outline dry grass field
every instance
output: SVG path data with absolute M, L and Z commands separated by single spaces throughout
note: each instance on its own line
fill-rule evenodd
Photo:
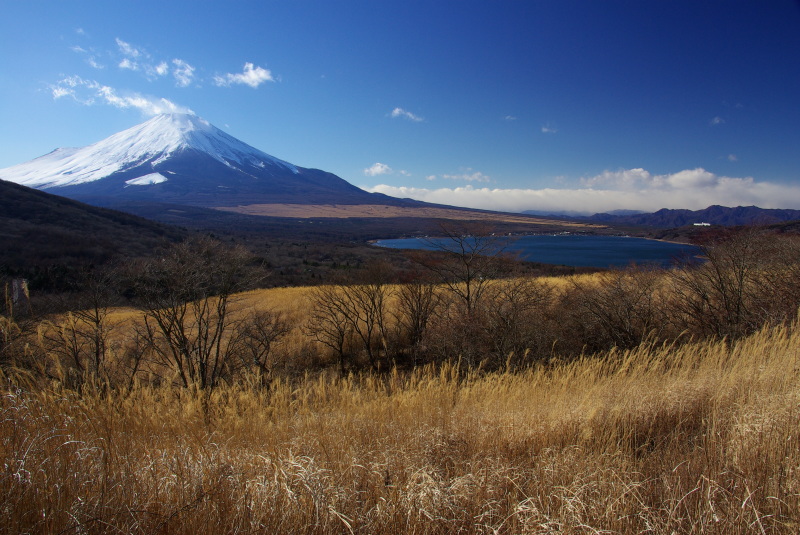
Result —
M 221 293 L 200 293 L 227 273 L 185 246 L 156 262 L 139 266 L 138 309 L 98 307 L 35 318 L 15 315 L 11 300 L 0 318 L 0 533 L 171 533 L 444 534 L 453 533 L 682 534 L 787 534 L 800 532 L 800 336 L 797 239 L 746 235 L 706 250 L 706 263 L 663 270 L 635 269 L 556 278 L 483 278 L 480 258 L 470 265 L 469 276 L 391 284 L 376 283 L 380 265 L 360 272 L 359 283 Z
M 480 221 L 494 224 L 501 223 L 515 223 L 529 225 L 555 225 L 563 227 L 604 228 L 603 225 L 576 223 L 510 213 L 486 212 L 471 210 L 431 207 L 407 207 L 383 205 L 307 205 L 285 204 L 256 204 L 231 207 L 217 207 L 218 210 L 233 212 L 250 215 L 297 218 L 424 218 L 465 221 Z
M 56 384 L 32 389 L 24 374 L 4 376 L 0 405 L 0 504 L 2 533 L 736 533 L 798 533 L 800 519 L 800 330 L 797 325 L 766 329 L 736 343 L 712 342 L 670 347 L 646 347 L 509 373 L 464 373 L 452 364 L 380 375 L 367 373 L 340 377 L 311 376 L 261 385 L 255 380 L 218 388 L 211 393 L 139 384 L 129 391 L 67 390 Z

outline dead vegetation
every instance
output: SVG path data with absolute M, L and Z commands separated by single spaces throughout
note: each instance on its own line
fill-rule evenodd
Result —
M 131 390 L 107 392 L 88 384 L 76 392 L 55 384 L 31 389 L 23 374 L 5 377 L 0 407 L 3 465 L 0 483 L 1 532 L 248 533 L 797 533 L 800 489 L 799 331 L 796 326 L 766 329 L 736 343 L 712 342 L 672 347 L 645 347 L 516 372 L 464 373 L 455 365 L 430 366 L 407 372 L 275 380 L 263 386 L 256 378 L 217 388 L 208 397 L 200 390 L 136 384 Z
M 667 272 L 636 269 L 567 278 L 531 278 L 502 273 L 483 257 L 446 256 L 403 285 L 385 283 L 386 266 L 372 265 L 354 282 L 307 288 L 286 288 L 235 293 L 245 259 L 225 249 L 222 263 L 212 261 L 218 245 L 204 241 L 173 250 L 173 255 L 136 270 L 140 286 L 128 309 L 110 308 L 93 292 L 84 309 L 34 322 L 8 298 L 0 324 L 1 389 L 0 400 L 0 505 L 3 533 L 285 533 L 797 533 L 800 516 L 800 327 L 797 321 L 797 241 L 746 233 L 706 245 L 708 262 Z

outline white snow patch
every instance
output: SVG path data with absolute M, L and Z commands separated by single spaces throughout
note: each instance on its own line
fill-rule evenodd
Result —
M 150 185 L 162 183 L 168 180 L 166 177 L 159 173 L 152 173 L 136 178 L 125 181 L 126 186 L 137 186 Z
M 121 170 L 149 162 L 151 168 L 167 159 L 173 153 L 182 149 L 198 150 L 231 167 L 236 168 L 232 163 L 262 167 L 266 165 L 283 167 L 297 174 L 298 170 L 294 165 L 271 156 L 234 138 L 197 116 L 179 113 L 158 115 L 143 123 L 113 135 L 101 141 L 83 148 L 62 148 L 28 162 L 0 170 L 0 179 L 36 188 L 48 188 L 74 185 L 101 179 Z

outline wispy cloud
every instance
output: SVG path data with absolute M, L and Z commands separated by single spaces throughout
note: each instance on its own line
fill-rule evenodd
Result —
M 555 127 L 551 126 L 548 124 L 541 126 L 541 132 L 547 134 L 553 134 L 558 132 L 558 131 Z
M 176 58 L 169 61 L 162 59 L 156 59 L 142 47 L 137 46 L 116 37 L 117 53 L 122 56 L 117 64 L 118 68 L 141 73 L 147 80 L 152 81 L 165 76 L 171 73 L 177 87 L 187 87 L 195 81 L 195 68 L 184 60 Z
M 718 116 L 716 116 L 710 120 L 709 123 L 711 126 L 715 126 L 726 123 L 725 122 L 725 121 L 722 117 Z
M 135 62 L 128 58 L 124 58 L 119 62 L 118 66 L 120 69 L 124 69 L 136 71 L 139 70 L 139 65 Z
M 138 58 L 143 55 L 143 52 L 134 46 L 124 41 L 117 37 L 115 40 L 120 52 L 125 56 L 133 59 Z
M 159 76 L 163 76 L 169 73 L 169 67 L 166 62 L 162 61 L 162 62 L 155 66 L 154 69 L 155 74 Z
M 379 162 L 377 162 L 371 166 L 363 171 L 365 175 L 370 176 L 375 176 L 382 175 L 391 174 L 393 171 L 390 166 Z
M 393 118 L 404 118 L 416 122 L 421 122 L 425 120 L 421 117 L 415 114 L 405 110 L 399 107 L 395 107 L 389 115 Z
M 730 154 L 727 156 L 727 160 L 731 162 L 737 162 L 738 160 L 738 156 L 735 154 Z
M 465 172 L 458 174 L 443 174 L 440 176 L 444 179 L 453 180 L 457 180 L 469 182 L 490 182 L 490 177 L 478 171 L 473 171 L 470 167 L 464 170 Z
M 714 204 L 729 206 L 754 205 L 766 208 L 791 208 L 800 205 L 800 186 L 757 181 L 751 177 L 740 178 L 720 176 L 701 168 L 656 176 L 643 169 L 609 171 L 582 180 L 582 188 L 507 189 L 467 186 L 452 188 L 430 188 L 396 187 L 383 184 L 372 187 L 367 190 L 399 197 L 408 197 L 429 202 L 503 211 L 519 212 L 529 210 L 560 212 L 565 211 L 592 213 L 623 209 L 654 211 L 663 208 L 701 209 Z
M 395 170 L 386 164 L 377 162 L 369 167 L 364 169 L 363 171 L 365 175 L 369 176 L 390 175 L 394 174 L 407 177 L 412 176 L 408 171 L 404 170 Z
M 74 52 L 83 55 L 86 57 L 86 62 L 92 67 L 99 70 L 105 68 L 105 66 L 99 62 L 98 62 L 95 51 L 91 49 L 88 50 L 78 45 L 76 45 L 69 48 Z
M 172 63 L 174 66 L 172 73 L 176 81 L 176 85 L 179 87 L 186 87 L 190 85 L 194 79 L 195 68 L 186 62 L 180 59 L 173 59 Z
M 101 84 L 94 80 L 89 80 L 76 76 L 72 76 L 60 80 L 50 87 L 53 98 L 58 99 L 68 97 L 85 106 L 100 105 L 107 105 L 122 109 L 132 108 L 137 109 L 143 114 L 148 116 L 163 113 L 194 113 L 189 109 L 179 105 L 167 99 L 145 95 L 134 92 L 121 92 L 109 86 Z
M 244 66 L 242 73 L 230 73 L 220 76 L 218 75 L 214 77 L 214 81 L 217 86 L 228 87 L 234 84 L 243 84 L 251 87 L 256 88 L 263 83 L 268 82 L 273 82 L 276 80 L 272 75 L 271 71 L 247 62 Z
M 504 118 L 504 120 L 509 121 L 516 121 L 517 119 L 517 117 L 512 115 L 506 115 Z
M 71 47 L 72 51 L 86 56 L 89 64 L 96 69 L 103 69 L 104 65 L 97 60 L 98 56 L 106 58 L 114 65 L 121 70 L 138 73 L 149 81 L 153 81 L 171 75 L 177 87 L 200 86 L 204 80 L 198 73 L 198 69 L 187 61 L 180 58 L 156 58 L 144 47 L 116 37 L 114 41 L 117 47 L 100 52 L 77 45 Z M 250 62 L 246 62 L 241 73 L 229 73 L 214 76 L 212 80 L 215 85 L 226 87 L 234 85 L 245 85 L 256 88 L 266 82 L 275 82 L 276 78 L 270 70 L 257 66 Z

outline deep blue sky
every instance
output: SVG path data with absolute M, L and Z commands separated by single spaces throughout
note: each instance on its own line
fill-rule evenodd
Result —
M 92 2 L 86 1 L 4 2 L 0 28 L 1 168 L 20 163 L 62 146 L 84 146 L 138 123 L 160 109 L 188 109 L 245 142 L 293 164 L 332 171 L 360 187 L 438 202 L 508 210 L 583 210 L 699 208 L 712 204 L 800 208 L 800 4 L 796 1 L 457 1 L 299 1 L 270 2 Z

